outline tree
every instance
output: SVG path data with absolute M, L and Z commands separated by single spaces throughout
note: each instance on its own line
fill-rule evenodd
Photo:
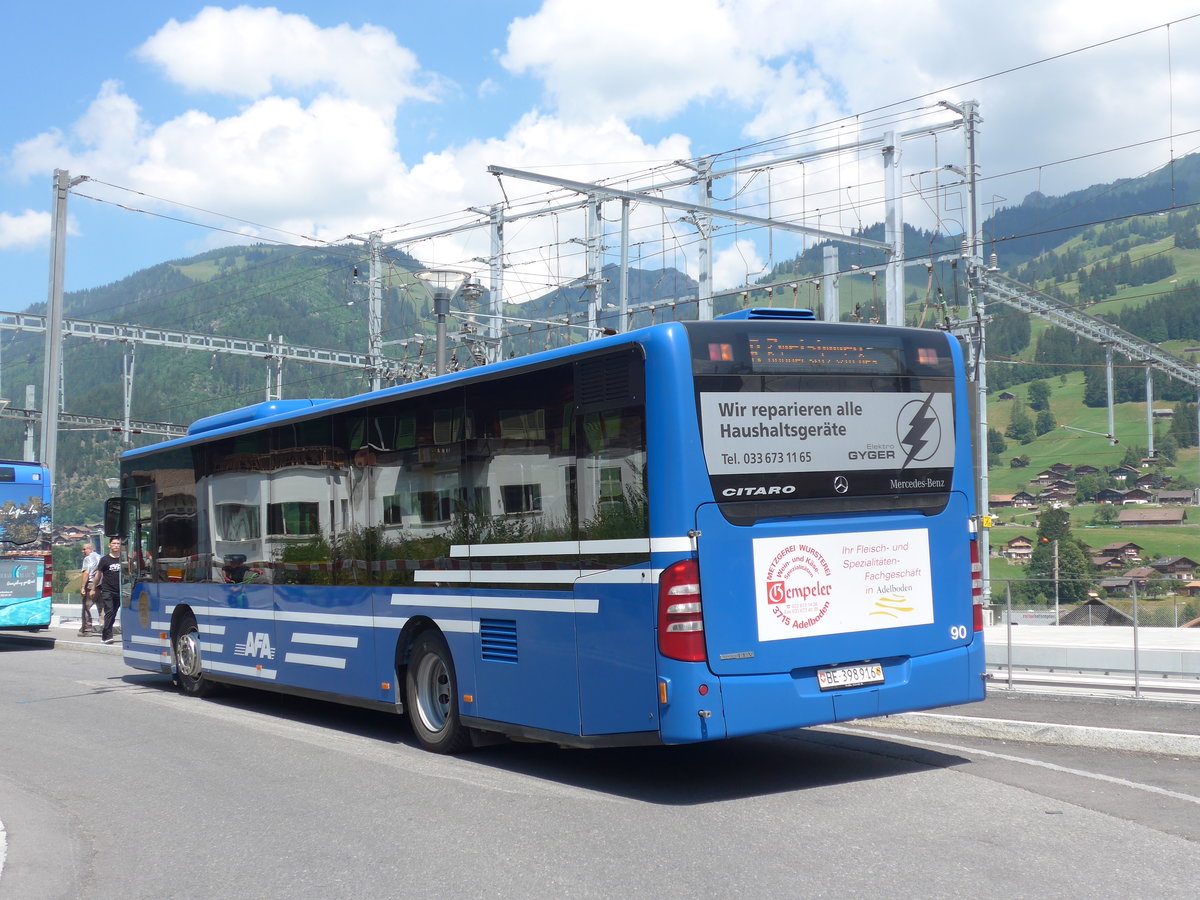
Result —
M 1183 448 L 1197 445 L 1197 405 L 1186 401 L 1179 401 L 1175 406 L 1174 415 L 1171 422 L 1169 434 L 1175 438 L 1179 447 Z
M 1036 380 L 1029 384 L 1028 394 L 1030 408 L 1035 411 L 1044 411 L 1049 409 L 1050 391 L 1049 387 L 1044 381 Z
M 1005 436 L 1021 443 L 1028 443 L 1035 437 L 1034 424 L 1025 407 L 1018 402 L 1014 402 L 1011 411 L 1010 423 L 1005 432 Z
M 1051 411 L 1043 410 L 1037 413 L 1035 425 L 1035 433 L 1039 436 L 1046 434 L 1054 430 L 1057 426 L 1056 418 Z
M 1091 580 L 1090 552 L 1086 546 L 1074 540 L 1071 533 L 1070 512 L 1064 509 L 1051 509 L 1042 514 L 1039 521 L 1038 538 L 1028 569 L 1028 577 L 1041 583 L 1036 589 L 1053 597 L 1055 577 L 1055 555 L 1057 552 L 1058 594 L 1060 602 L 1079 603 L 1086 601 Z
M 989 427 L 987 432 L 988 452 L 988 465 L 990 469 L 998 464 L 1000 455 L 1004 453 L 1007 448 L 1007 444 L 1000 432 L 994 428 Z

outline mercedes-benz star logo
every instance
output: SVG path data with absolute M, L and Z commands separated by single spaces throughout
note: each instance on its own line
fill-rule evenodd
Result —
M 834 482 L 834 490 L 839 494 L 844 494 L 848 492 L 849 488 L 847 477 L 840 475 L 835 477 Z

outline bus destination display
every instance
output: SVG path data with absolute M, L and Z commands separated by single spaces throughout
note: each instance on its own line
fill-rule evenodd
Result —
M 778 371 L 812 373 L 842 372 L 846 371 L 891 374 L 901 371 L 898 348 L 881 348 L 838 338 L 830 340 L 804 335 L 789 335 L 785 337 L 774 335 L 748 334 L 746 338 L 748 358 L 751 370 L 757 373 Z

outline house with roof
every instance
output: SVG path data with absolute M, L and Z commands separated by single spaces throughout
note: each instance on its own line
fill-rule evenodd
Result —
M 1032 556 L 1034 545 L 1033 540 L 1022 535 L 1012 539 L 1004 544 L 1000 552 L 1001 556 L 1017 563 L 1028 563 Z
M 1037 507 L 1038 503 L 1036 496 L 1026 491 L 1017 491 L 1013 496 L 1013 506 L 1019 508 L 1032 509 Z
M 1099 555 L 1112 555 L 1119 556 L 1128 561 L 1140 561 L 1144 548 L 1131 541 L 1124 541 L 1107 544 L 1099 549 Z
M 991 494 L 989 497 L 989 505 L 991 509 L 1004 508 L 1010 508 L 1014 506 L 1013 498 L 1014 494 Z
M 1122 505 L 1124 501 L 1124 492 L 1113 488 L 1104 488 L 1096 492 L 1095 500 L 1098 504 L 1107 505 Z
M 1188 557 L 1180 556 L 1163 557 L 1148 564 L 1148 567 L 1167 577 L 1178 580 L 1191 581 L 1195 576 L 1195 571 L 1200 564 Z
M 1126 576 L 1102 578 L 1099 583 L 1100 589 L 1104 591 L 1105 595 L 1111 597 L 1129 597 L 1132 591 L 1133 579 Z
M 1073 475 L 1076 477 L 1087 475 L 1094 475 L 1099 474 L 1100 470 L 1094 466 L 1086 464 L 1082 465 L 1079 465 L 1074 468 Z
M 1098 569 L 1119 571 L 1125 568 L 1126 564 L 1122 559 L 1116 556 L 1100 555 L 1094 555 L 1090 557 L 1091 564 Z
M 1098 598 L 1091 598 L 1086 603 L 1082 604 L 1061 617 L 1058 621 L 1060 625 L 1124 626 L 1133 626 L 1133 621 L 1132 617 Z
M 1108 475 L 1117 481 L 1124 482 L 1131 476 L 1136 477 L 1137 471 L 1132 467 L 1125 465 L 1121 465 L 1108 470 Z
M 1187 519 L 1187 510 L 1177 507 L 1170 509 L 1124 509 L 1117 513 L 1117 524 L 1124 528 L 1135 528 L 1153 525 L 1182 525 Z
M 1150 503 L 1153 498 L 1153 494 L 1148 490 L 1139 487 L 1135 487 L 1122 492 L 1122 498 L 1121 505 L 1142 505 Z
M 1188 490 L 1160 490 L 1157 496 L 1157 502 L 1163 505 L 1194 505 L 1195 499 L 1194 491 Z

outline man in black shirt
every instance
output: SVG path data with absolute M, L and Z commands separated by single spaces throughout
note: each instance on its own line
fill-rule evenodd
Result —
M 122 570 L 121 555 L 121 544 L 119 538 L 112 538 L 109 543 L 109 550 L 107 555 L 101 558 L 93 573 L 92 583 L 95 588 L 99 607 L 103 615 L 102 639 L 104 643 L 112 643 L 114 623 L 120 603 L 120 591 Z

